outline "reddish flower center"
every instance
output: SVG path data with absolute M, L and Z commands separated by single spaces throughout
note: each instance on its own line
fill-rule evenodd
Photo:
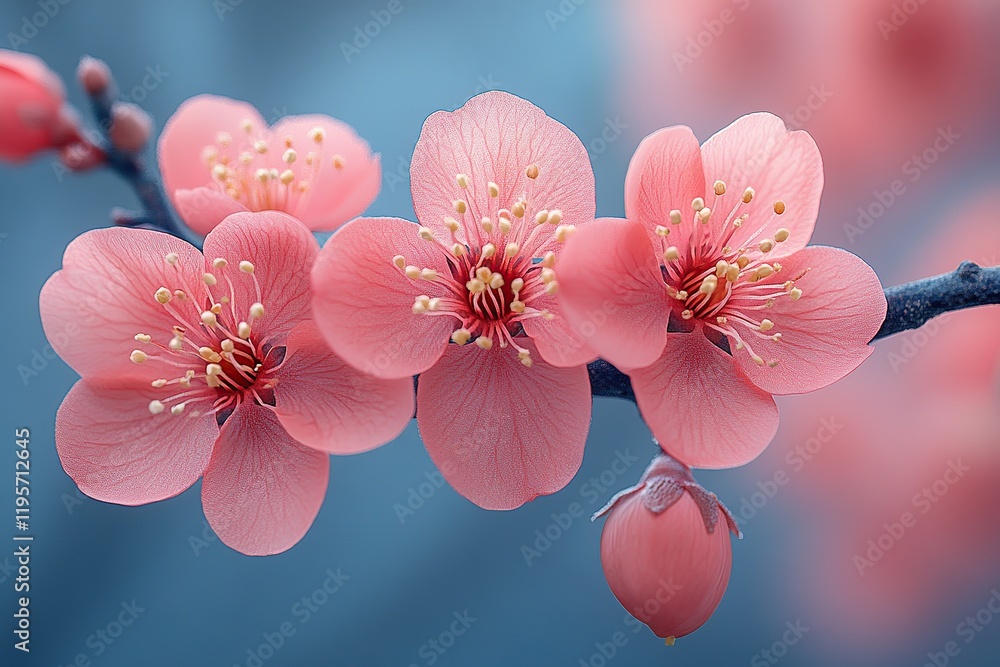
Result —
M 658 226 L 655 232 L 660 239 L 661 269 L 668 295 L 678 301 L 677 308 L 682 319 L 699 321 L 705 326 L 736 340 L 736 350 L 746 350 L 757 365 L 777 366 L 778 359 L 765 360 L 754 352 L 751 342 L 755 338 L 781 341 L 782 333 L 773 331 L 777 324 L 764 316 L 777 299 L 786 297 L 794 301 L 802 297 L 802 290 L 795 285 L 809 269 L 789 279 L 780 275 L 784 269 L 779 261 L 766 262 L 769 253 L 789 238 L 791 231 L 781 227 L 768 237 L 763 236 L 775 218 L 785 213 L 786 205 L 781 201 L 774 202 L 768 219 L 750 222 L 748 214 L 739 211 L 751 202 L 756 194 L 752 187 L 747 187 L 739 201 L 721 226 L 710 224 L 716 214 L 700 196 L 692 201 L 693 219 L 689 241 L 681 247 L 668 244 L 670 230 L 686 224 L 680 210 L 671 210 L 669 224 Z M 737 231 L 748 224 L 756 224 L 758 228 L 737 246 L 732 243 Z M 717 200 L 727 192 L 727 185 L 717 180 L 713 188 Z
M 480 349 L 490 350 L 496 341 L 501 349 L 513 347 L 524 366 L 532 366 L 530 352 L 517 344 L 515 338 L 520 332 L 524 321 L 534 317 L 550 319 L 555 315 L 537 305 L 540 300 L 557 292 L 555 253 L 546 251 L 541 259 L 532 256 L 550 237 L 562 243 L 575 231 L 574 225 L 562 224 L 562 211 L 544 209 L 532 201 L 532 184 L 540 171 L 536 164 L 525 169 L 525 190 L 514 198 L 509 208 L 500 208 L 500 188 L 491 181 L 486 186 L 487 201 L 475 215 L 465 198 L 453 200 L 453 208 L 458 218 L 446 218 L 444 222 L 450 239 L 441 239 L 442 234 L 423 226 L 416 229 L 420 238 L 435 245 L 440 259 L 433 268 L 408 265 L 402 254 L 393 257 L 393 263 L 413 282 L 425 281 L 434 285 L 435 295 L 417 294 L 413 307 L 413 313 L 455 318 L 457 325 L 450 339 L 461 346 L 473 340 Z M 470 184 L 469 177 L 461 173 L 454 179 L 463 197 Z
M 213 263 L 214 272 L 206 272 L 198 285 L 190 285 L 181 269 L 178 254 L 170 253 L 164 259 L 176 269 L 174 286 L 158 288 L 153 297 L 176 322 L 169 331 L 136 334 L 134 338 L 143 348 L 132 351 L 130 358 L 134 363 L 159 365 L 166 376 L 152 381 L 152 388 L 162 390 L 162 396 L 149 402 L 149 411 L 155 416 L 168 410 L 172 415 L 213 413 L 223 418 L 245 400 L 252 400 L 262 405 L 273 405 L 274 373 L 281 367 L 285 348 L 273 346 L 258 330 L 264 314 L 260 286 L 254 274 L 254 265 L 245 259 L 234 272 L 225 258 L 216 258 Z M 236 281 L 252 281 L 257 300 L 248 305 L 236 303 Z

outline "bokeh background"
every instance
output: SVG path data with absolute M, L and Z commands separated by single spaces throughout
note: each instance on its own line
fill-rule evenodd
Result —
M 735 545 L 732 583 L 716 615 L 704 628 L 669 648 L 645 629 L 637 631 L 606 586 L 599 561 L 600 524 L 577 519 L 530 564 L 522 552 L 573 502 L 595 511 L 614 492 L 635 482 L 654 450 L 633 404 L 598 398 L 584 466 L 566 489 L 508 514 L 482 511 L 441 485 L 412 425 L 398 440 L 368 455 L 334 459 L 327 501 L 309 534 L 287 554 L 247 558 L 220 544 L 203 521 L 198 486 L 172 500 L 132 509 L 82 497 L 60 467 L 53 443 L 54 413 L 76 375 L 47 350 L 36 307 L 38 292 L 72 237 L 107 223 L 110 207 L 136 205 L 130 190 L 106 172 L 65 176 L 45 155 L 24 167 L 0 166 L 0 269 L 2 273 L 4 465 L 13 472 L 13 430 L 25 426 L 32 431 L 32 653 L 13 651 L 13 546 L 0 548 L 2 665 L 134 667 L 609 665 L 993 666 L 1000 651 L 1000 617 L 987 609 L 1000 583 L 1000 307 L 953 314 L 922 329 L 878 343 L 871 359 L 854 375 L 824 392 L 780 400 L 783 428 L 767 452 L 745 468 L 697 475 L 739 516 L 747 537 Z M 424 117 L 438 109 L 453 109 L 481 90 L 499 88 L 527 97 L 573 129 L 588 146 L 596 174 L 599 215 L 622 215 L 623 180 L 630 156 L 643 136 L 665 125 L 688 124 L 703 139 L 744 113 L 768 109 L 814 135 L 825 158 L 827 184 L 815 241 L 845 247 L 870 261 L 887 285 L 950 270 L 964 259 L 1000 264 L 1000 5 L 994 0 L 565 0 L 450 1 L 404 0 L 386 25 L 368 25 L 387 8 L 387 0 L 292 2 L 241 0 L 105 3 L 92 0 L 6 0 L 0 7 L 0 44 L 40 55 L 67 80 L 72 102 L 85 104 L 72 76 L 79 55 L 89 53 L 109 62 L 124 94 L 154 114 L 158 128 L 185 98 L 208 91 L 250 101 L 268 118 L 319 111 L 348 121 L 383 155 L 384 188 L 370 213 L 412 216 L 407 164 Z M 343 586 L 308 612 L 301 601 L 321 588 L 330 571 Z M 253 655 L 286 622 L 295 630 L 276 651 Z M 136 619 L 117 636 L 103 636 L 126 607 Z M 917 519 L 899 538 L 885 536 L 905 511 Z M 608 658 L 601 651 L 618 631 L 628 640 Z M 12 480 L 4 473 L 3 503 L 13 508 Z M 951 465 L 965 470 L 954 485 L 942 481 Z M 631 463 L 623 476 L 611 470 L 618 457 Z

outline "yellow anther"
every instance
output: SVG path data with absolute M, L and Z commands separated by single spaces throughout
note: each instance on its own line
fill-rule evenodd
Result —
M 139 333 L 134 336 L 134 338 L 137 342 L 148 343 L 152 340 L 150 335 Z
M 167 385 L 167 379 L 158 379 L 151 382 L 151 386 L 154 388 L 161 388 Z
M 745 269 L 750 262 L 749 258 L 745 256 L 740 256 L 737 260 L 737 265 L 740 270 Z
M 762 319 L 759 329 L 762 333 L 770 330 L 774 327 L 774 323 L 768 319 Z
M 524 312 L 525 307 L 525 303 L 519 300 L 515 300 L 511 302 L 510 307 L 512 311 L 519 314 Z
M 253 145 L 254 150 L 259 154 L 263 154 L 267 153 L 268 149 L 268 145 L 265 141 L 261 140 L 256 140 Z
M 420 274 L 420 268 L 412 265 L 409 265 L 404 268 L 404 271 L 408 278 L 415 280 L 419 278 Z
M 216 376 L 221 375 L 223 371 L 221 365 L 214 363 L 208 363 L 205 370 L 207 376 Z
M 515 278 L 511 283 L 511 289 L 516 293 L 520 292 L 523 288 L 524 284 L 524 280 L 521 278 Z
M 725 276 L 728 270 L 729 266 L 728 262 L 724 260 L 719 260 L 716 265 L 716 276 L 721 278 L 721 277 Z
M 452 244 L 451 253 L 456 257 L 460 257 L 464 255 L 466 250 L 465 246 L 459 243 Z
M 800 299 L 803 294 L 801 289 L 796 287 L 797 288 L 792 288 L 789 292 L 789 296 L 791 300 L 796 301 Z
M 493 257 L 496 252 L 496 246 L 492 243 L 487 243 L 482 249 L 482 256 L 488 259 L 489 258 Z M 486 269 L 483 266 L 480 270 Z
M 547 284 L 555 280 L 556 276 L 555 271 L 548 268 L 544 268 L 540 274 L 540 278 L 543 283 Z
M 469 180 L 467 175 L 463 174 L 457 174 L 456 179 L 458 186 L 463 189 L 467 189 L 469 184 Z
M 201 314 L 201 320 L 204 325 L 212 328 L 216 327 L 218 323 L 216 314 L 210 311 L 203 311 Z
M 708 207 L 705 207 L 699 210 L 697 214 L 700 220 L 703 224 L 707 224 L 709 220 L 712 213 L 712 209 Z
M 559 225 L 562 221 L 563 215 L 562 210 L 556 209 L 549 212 L 547 222 L 552 225 Z
M 706 205 L 704 199 L 700 197 L 697 197 L 692 200 L 691 206 L 693 210 L 697 212 L 702 210 Z
M 185 403 L 180 403 L 173 406 L 170 411 L 172 415 L 177 416 L 183 413 L 185 407 Z
M 669 228 L 661 225 L 657 225 L 655 229 L 655 234 L 661 237 L 666 237 L 670 232 Z
M 775 232 L 774 239 L 777 243 L 781 243 L 785 241 L 789 238 L 790 232 L 787 228 L 780 228 Z
M 427 227 L 422 226 L 418 228 L 418 234 L 421 239 L 425 240 L 430 241 L 434 239 L 433 231 Z
M 467 203 L 463 200 L 455 200 L 453 203 L 454 210 L 460 215 L 464 214 L 467 210 Z
M 283 162 L 289 165 L 293 164 L 297 158 L 297 153 L 293 148 L 289 148 L 284 151 L 282 158 Z
M 775 244 L 772 240 L 768 239 L 764 239 L 758 244 L 758 248 L 761 252 L 765 254 L 769 252 L 773 249 Z
M 157 400 L 151 400 L 148 405 L 148 409 L 151 414 L 156 415 L 161 413 L 165 410 L 165 405 L 161 401 Z
M 318 144 L 322 143 L 325 137 L 325 131 L 320 127 L 313 127 L 309 132 L 309 138 L 314 142 Z
M 493 342 L 491 338 L 485 336 L 480 336 L 475 342 L 477 346 L 484 350 L 488 350 L 492 348 Z
M 522 202 L 517 202 L 512 206 L 511 211 L 515 217 L 519 218 L 523 218 L 525 214 L 525 204 Z
M 242 339 L 248 339 L 251 334 L 251 326 L 246 322 L 240 322 L 238 326 L 237 332 L 238 336 Z
M 229 262 L 223 258 L 220 257 L 213 260 L 213 267 L 220 270 L 225 268 Z
M 392 260 L 393 264 L 402 270 L 405 266 L 405 258 L 401 255 L 395 255 Z
M 342 169 L 345 165 L 345 158 L 341 155 L 337 154 L 332 156 L 331 163 L 334 168 L 338 170 Z
M 556 256 L 554 252 L 548 251 L 544 255 L 541 263 L 543 267 L 550 268 L 554 268 L 556 261 Z
M 478 278 L 474 278 L 467 281 L 466 286 L 469 292 L 474 293 L 479 293 L 485 291 L 486 285 L 484 281 Z
M 726 278 L 729 282 L 734 283 L 738 280 L 740 272 L 740 267 L 735 264 L 728 267 L 726 273 Z
M 681 224 L 683 220 L 681 211 L 677 209 L 671 210 L 669 215 L 671 224 L 677 225 Z
M 208 286 L 213 286 L 217 284 L 217 280 L 215 276 L 211 273 L 205 272 L 202 277 L 202 281 Z
M 239 270 L 248 274 L 253 274 L 255 269 L 254 265 L 250 261 L 244 260 L 239 263 Z
M 699 293 L 706 295 L 710 295 L 714 293 L 718 286 L 718 279 L 715 275 L 710 275 L 703 280 L 699 288 Z
M 437 271 L 429 268 L 422 268 L 420 274 L 420 279 L 428 281 L 433 281 L 437 279 L 438 275 Z
M 287 170 L 282 171 L 279 177 L 280 182 L 286 186 L 292 183 L 295 179 L 295 175 L 293 171 L 289 169 L 285 169 Z
M 492 220 L 488 217 L 483 217 L 480 223 L 483 230 L 487 233 L 492 233 L 493 229 L 493 225 Z
M 513 242 L 507 244 L 505 248 L 505 256 L 508 258 L 512 258 L 516 256 L 519 252 L 520 248 L 518 244 Z
M 683 320 L 689 320 L 693 318 L 693 311 L 689 309 L 686 309 L 682 311 L 681 315 Z
M 471 332 L 464 328 L 460 328 L 452 333 L 451 340 L 459 345 L 464 345 L 470 340 L 471 336 Z
M 454 233 L 460 230 L 460 223 L 453 218 L 448 217 L 444 219 L 444 223 L 446 227 L 450 232 Z
M 231 144 L 232 140 L 232 136 L 227 132 L 219 132 L 216 137 L 216 142 L 223 147 L 227 147 Z
M 134 363 L 139 364 L 143 363 L 148 359 L 147 355 L 143 352 L 139 350 L 133 350 L 130 355 L 130 360 Z
M 489 282 L 491 289 L 497 290 L 504 286 L 504 279 L 502 275 L 498 273 L 494 273 L 491 277 Z
M 257 303 L 252 304 L 249 310 L 249 314 L 252 319 L 261 319 L 264 314 L 264 306 L 259 302 L 255 302 Z
M 179 335 L 175 335 L 168 344 L 171 349 L 178 351 L 183 348 L 183 337 Z
M 527 167 L 526 172 L 526 176 L 530 179 L 536 179 L 539 174 L 539 168 L 536 164 L 532 164 Z
M 488 184 L 487 188 L 489 197 L 493 198 L 497 198 L 499 195 L 499 188 L 496 183 L 491 181 Z
M 547 295 L 554 295 L 558 290 L 558 282 L 553 280 L 552 282 L 547 283 L 544 290 Z
M 721 180 L 717 180 L 714 184 L 714 191 L 716 195 L 720 196 L 725 194 L 727 189 L 725 182 Z
M 765 362 L 764 361 L 760 356 L 756 354 L 752 354 L 751 358 L 754 363 L 759 366 L 763 366 Z
M 576 232 L 576 227 L 573 225 L 562 224 L 557 227 L 555 233 L 555 237 L 556 241 L 561 243 L 564 242 L 572 235 Z
M 536 224 L 540 225 L 544 224 L 548 221 L 549 215 L 549 211 L 544 209 L 536 213 L 535 220 Z
M 165 255 L 165 261 L 169 264 L 173 265 L 177 265 L 179 258 L 178 254 L 172 252 Z
M 748 204 L 751 202 L 755 195 L 755 190 L 751 187 L 747 187 L 744 192 L 742 196 L 742 202 Z
M 779 201 L 775 202 L 773 206 L 773 210 L 777 215 L 781 215 L 785 212 L 786 208 L 784 202 L 779 200 Z
M 235 349 L 235 345 L 232 340 L 228 339 L 221 340 L 220 346 L 223 351 L 227 353 L 232 353 Z
M 666 261 L 674 261 L 680 258 L 680 254 L 679 249 L 675 246 L 669 246 L 663 254 L 663 259 Z

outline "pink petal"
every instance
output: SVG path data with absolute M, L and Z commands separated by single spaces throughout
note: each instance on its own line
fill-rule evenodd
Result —
M 264 305 L 264 318 L 255 324 L 270 338 L 280 338 L 288 334 L 299 322 L 310 317 L 311 305 L 310 270 L 319 250 L 316 240 L 304 226 L 291 216 L 274 211 L 236 213 L 228 217 L 206 237 L 204 247 L 205 256 L 209 263 L 220 256 L 230 262 L 224 270 L 234 284 L 237 315 L 249 322 L 249 307 L 258 300 Z M 252 276 L 240 270 L 238 266 L 242 260 L 250 261 L 255 267 Z M 260 298 L 254 280 L 260 285 Z
M 711 343 L 697 328 L 692 333 L 669 333 L 662 358 L 652 366 L 629 372 L 641 414 L 666 452 L 692 467 L 707 468 L 728 468 L 745 464 L 757 457 L 773 439 L 778 427 L 778 411 L 772 397 L 749 382 L 737 369 L 732 357 Z
M 63 106 L 65 97 L 61 81 L 40 58 L 29 54 L 0 49 L 0 159 L 15 161 L 25 160 L 33 156 L 39 151 L 53 147 L 58 142 L 60 110 Z
M 163 398 L 163 391 L 137 384 L 119 384 L 112 388 L 87 381 L 79 381 L 72 388 L 57 413 L 55 439 L 58 454 L 64 469 L 85 494 L 99 500 L 126 505 L 139 505 L 173 497 L 190 487 L 202 474 L 208 462 L 219 431 L 214 415 L 207 414 L 195 417 L 191 410 L 177 417 L 167 412 L 157 415 L 150 414 L 148 407 L 150 400 Z
M 518 337 L 517 344 L 533 353 L 534 365 L 525 369 L 511 349 L 482 350 L 474 345 L 450 345 L 441 360 L 419 378 L 417 422 L 427 450 L 447 480 L 459 493 L 485 509 L 513 509 L 537 497 L 559 491 L 572 479 L 581 464 L 591 413 L 590 387 L 586 366 L 564 369 L 551 366 L 537 356 L 533 342 Z
M 571 325 L 594 351 L 620 368 L 645 367 L 660 357 L 665 343 L 670 309 L 658 262 L 643 227 L 637 223 L 618 219 L 600 219 L 580 230 L 570 238 L 556 265 L 560 302 Z
M 241 405 L 224 424 L 203 481 L 202 500 L 205 515 L 214 531 L 225 544 L 247 555 L 270 555 L 286 551 L 302 538 L 313 522 L 325 497 L 329 474 L 329 455 L 299 444 L 285 431 L 274 412 L 262 406 L 247 402 Z
M 447 271 L 447 264 L 439 248 L 419 238 L 417 225 L 401 219 L 389 218 L 359 218 L 346 225 L 332 236 L 321 251 L 313 269 L 314 318 L 319 329 L 338 356 L 359 370 L 383 378 L 408 377 L 426 370 L 436 362 L 449 342 L 450 335 L 460 325 L 454 318 L 413 314 L 412 309 L 415 298 L 420 295 L 443 296 L 446 288 L 431 282 L 410 280 L 393 262 L 393 257 L 400 253 L 408 264 Z
M 211 171 L 202 154 L 205 147 L 213 145 L 220 132 L 228 132 L 236 143 L 245 135 L 241 126 L 244 120 L 249 120 L 256 129 L 267 128 L 267 124 L 254 107 L 248 103 L 214 95 L 199 95 L 184 101 L 166 123 L 158 143 L 158 159 L 165 192 L 176 205 L 175 192 L 179 190 L 188 190 L 213 184 Z
M 171 290 L 181 288 L 182 284 L 199 285 L 205 262 L 200 253 L 187 242 L 160 232 L 116 227 L 85 232 L 69 244 L 63 258 L 63 269 L 55 273 L 43 287 L 40 297 L 40 311 L 44 330 L 52 347 L 76 372 L 85 377 L 121 380 L 129 378 L 151 379 L 173 376 L 177 370 L 152 358 L 143 364 L 133 364 L 129 359 L 133 349 L 151 350 L 136 342 L 134 336 L 140 332 L 153 336 L 156 342 L 166 346 L 172 336 L 171 327 L 178 323 L 153 296 L 162 285 Z M 164 259 L 169 252 L 179 255 L 177 267 L 171 266 Z
M 757 366 L 746 353 L 737 351 L 734 356 L 742 371 L 758 386 L 769 393 L 781 395 L 810 392 L 824 387 L 844 377 L 858 367 L 875 350 L 869 343 L 884 322 L 887 304 L 881 284 L 873 269 L 855 255 L 837 248 L 813 245 L 782 260 L 783 269 L 777 282 L 797 276 L 807 269 L 812 269 L 794 283 L 804 292 L 797 302 L 785 297 L 775 298 L 774 307 L 764 312 L 775 324 L 773 331 L 783 334 L 779 343 L 766 339 L 749 338 L 754 351 L 767 361 L 778 360 L 777 367 Z
M 245 207 L 234 199 L 213 189 L 206 187 L 198 187 L 190 190 L 184 189 L 178 190 L 173 193 L 173 201 L 179 215 L 192 230 L 198 234 L 204 236 L 213 229 L 226 217 L 234 213 L 248 211 Z
M 368 144 L 347 124 L 323 114 L 284 117 L 271 130 L 273 137 L 279 142 L 291 137 L 303 161 L 308 150 L 317 153 L 318 172 L 310 181 L 309 195 L 291 212 L 312 230 L 330 231 L 362 213 L 376 198 L 381 186 L 381 167 L 378 155 L 373 155 Z M 321 146 L 317 146 L 309 136 L 313 128 L 321 128 L 325 134 Z M 341 167 L 335 167 L 333 161 L 336 156 Z M 285 169 L 285 164 L 275 164 L 276 168 Z M 293 169 L 306 169 L 296 164 Z
M 739 214 L 748 214 L 748 219 L 734 235 L 729 245 L 737 248 L 763 227 L 762 239 L 772 236 L 778 228 L 790 229 L 790 237 L 779 247 L 783 254 L 789 254 L 806 246 L 810 239 L 817 217 L 824 181 L 822 160 L 818 148 L 810 135 L 804 131 L 788 131 L 780 118 L 769 113 L 756 113 L 742 117 L 716 134 L 705 143 L 702 150 L 706 181 L 706 190 L 710 192 L 716 179 L 724 181 L 727 186 L 726 195 L 706 197 L 706 202 L 715 212 L 713 219 L 718 227 L 725 222 L 726 216 L 739 204 L 746 187 L 753 187 L 755 195 L 750 205 L 740 205 Z M 773 206 L 776 201 L 785 202 L 786 210 L 782 216 L 774 215 Z
M 295 328 L 289 336 L 283 364 L 277 374 L 279 382 L 275 388 L 277 415 L 288 433 L 298 441 L 313 448 L 335 454 L 353 454 L 371 450 L 397 437 L 411 420 L 414 410 L 414 386 L 411 378 L 386 380 L 363 374 L 347 364 L 330 351 L 313 322 L 307 320 Z
M 586 364 L 596 359 L 598 355 L 589 347 L 586 334 L 591 330 L 587 327 L 581 332 L 572 327 L 565 313 L 558 296 L 541 293 L 531 297 L 531 307 L 547 311 L 553 315 L 552 320 L 541 317 L 530 318 L 523 322 L 525 333 L 531 337 L 542 357 L 551 365 L 561 367 L 570 367 Z
M 666 226 L 671 230 L 670 244 L 683 248 L 693 228 L 693 212 L 691 205 L 693 198 L 705 196 L 705 179 L 702 163 L 701 149 L 692 131 L 687 126 L 674 126 L 654 132 L 642 141 L 633 156 L 627 173 L 625 187 L 625 212 L 628 219 L 643 224 L 655 246 L 659 247 L 660 241 L 654 231 L 657 226 Z M 684 217 L 681 225 L 670 225 L 670 210 L 679 209 Z
M 484 217 L 496 218 L 498 208 L 509 208 L 523 195 L 528 194 L 530 216 L 543 209 L 563 211 L 563 223 L 577 225 L 593 220 L 595 208 L 594 176 L 586 149 L 574 133 L 529 102 L 506 92 L 492 91 L 474 97 L 455 112 L 436 112 L 426 120 L 412 158 L 410 179 L 415 212 L 421 224 L 449 235 L 443 222 L 446 217 L 458 218 L 451 202 L 464 198 L 469 204 L 468 222 L 474 226 Z M 533 182 L 526 178 L 525 169 L 532 164 L 539 166 L 539 175 Z M 465 191 L 457 185 L 456 174 L 465 174 L 471 182 Z M 499 196 L 493 199 L 487 194 L 490 181 L 498 184 Z M 523 251 L 535 250 L 524 246 Z

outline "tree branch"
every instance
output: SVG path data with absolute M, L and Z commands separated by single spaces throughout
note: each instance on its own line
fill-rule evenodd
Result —
M 953 272 L 884 289 L 889 307 L 885 321 L 871 342 L 902 332 L 918 328 L 931 319 L 944 313 L 980 306 L 1000 304 L 1000 267 L 983 268 L 969 261 L 963 263 Z M 593 395 L 625 399 L 635 402 L 635 397 L 629 377 L 604 360 L 598 360 L 588 365 Z

